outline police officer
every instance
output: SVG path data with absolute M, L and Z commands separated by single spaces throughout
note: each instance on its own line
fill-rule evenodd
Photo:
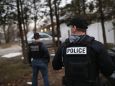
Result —
M 86 34 L 86 31 L 88 27 L 88 23 L 86 21 L 83 17 L 75 17 L 71 19 L 69 24 L 71 27 L 71 36 L 65 40 L 65 41 L 58 49 L 55 56 L 54 57 L 53 62 L 52 60 L 53 69 L 56 70 L 62 69 L 63 66 L 65 69 L 65 75 L 63 79 L 63 84 L 66 86 L 100 86 L 99 74 L 102 73 L 104 76 L 113 78 L 115 77 L 114 75 L 113 77 L 115 68 L 114 66 L 111 59 L 109 57 L 108 53 L 103 44 L 98 41 L 96 41 L 94 37 L 91 37 Z
M 32 73 L 33 71 L 32 80 L 32 86 L 38 86 L 38 79 L 37 78 L 39 70 L 40 71 L 43 77 L 44 81 L 44 86 L 49 86 L 48 75 L 48 63 L 50 60 L 50 58 L 48 50 L 43 43 L 39 41 L 39 37 L 40 37 L 39 33 L 34 33 L 34 37 L 33 37 L 35 40 L 33 42 L 29 44 L 29 51 L 28 55 L 29 59 L 28 57 L 29 63 L 30 64 L 32 64 Z M 33 59 L 31 62 L 32 57 Z

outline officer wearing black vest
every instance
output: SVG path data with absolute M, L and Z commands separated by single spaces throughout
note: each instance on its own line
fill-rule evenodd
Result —
M 65 75 L 63 79 L 64 79 L 64 83 L 63 81 L 64 86 L 100 86 L 99 74 L 102 73 L 104 76 L 114 78 L 114 72 L 115 68 L 112 62 L 112 61 L 109 56 L 108 53 L 103 44 L 98 41 L 96 41 L 94 37 L 89 37 L 91 36 L 86 35 L 86 31 L 88 27 L 88 24 L 85 19 L 82 18 L 84 17 L 75 17 L 70 20 L 69 24 L 71 27 L 71 36 L 65 40 L 65 41 L 58 49 L 54 58 L 52 62 L 53 69 L 56 70 L 62 69 L 63 66 L 65 69 Z
M 33 42 L 29 44 L 28 60 L 29 64 L 31 64 L 32 66 L 32 86 L 38 86 L 39 82 L 38 84 L 38 77 L 37 77 L 39 73 L 39 70 L 41 72 L 44 82 L 44 86 L 49 86 L 48 73 L 48 63 L 50 60 L 50 56 L 48 50 L 45 45 L 41 42 L 40 41 L 39 39 L 40 37 L 39 33 L 36 32 L 36 34 L 35 32 L 33 38 L 35 39 L 32 41 Z

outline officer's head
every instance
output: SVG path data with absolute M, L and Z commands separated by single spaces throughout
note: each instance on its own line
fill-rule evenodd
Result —
M 34 38 L 35 40 L 39 39 L 40 36 L 39 33 L 34 33 Z
M 68 26 L 71 26 L 73 32 L 75 30 L 82 32 L 86 32 L 87 28 L 88 28 L 88 24 L 85 18 L 81 17 L 73 17 L 73 19 L 72 17 L 68 23 Z

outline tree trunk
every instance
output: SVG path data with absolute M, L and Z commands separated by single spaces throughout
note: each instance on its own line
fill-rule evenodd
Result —
M 27 37 L 26 32 L 27 34 L 26 26 L 24 21 L 24 17 L 23 6 L 22 1 L 20 0 L 21 13 L 21 17 L 23 26 L 23 33 L 24 41 L 25 53 L 25 58 L 26 62 L 28 58 L 27 59 L 28 55 L 28 53 L 27 55 L 28 51 L 28 46 Z
M 99 1 L 99 10 L 101 19 L 101 23 L 102 27 L 103 37 L 104 45 L 108 46 L 107 45 L 107 43 L 105 31 L 104 20 L 104 14 L 102 10 L 102 1 L 101 0 L 97 0 Z
M 3 29 L 4 35 L 5 43 L 7 43 L 6 31 L 5 28 L 6 30 L 6 26 L 7 25 L 3 24 Z
M 60 25 L 59 18 L 58 7 L 56 3 L 56 1 L 54 2 L 55 10 L 56 22 L 57 28 L 56 26 L 57 34 L 57 46 L 59 46 L 60 42 L 59 37 L 60 39 Z
M 85 4 L 85 0 L 83 0 L 82 4 L 83 4 L 82 10 L 83 8 L 83 14 L 86 15 L 86 11 L 85 13 L 86 8 Z
M 9 23 L 8 26 L 6 33 L 7 33 L 6 39 L 7 39 L 6 43 L 9 43 L 10 41 L 10 31 L 11 23 Z
M 54 36 L 55 36 L 54 30 L 54 26 L 53 17 L 53 13 L 51 12 L 53 12 L 51 4 L 51 0 L 48 0 L 48 2 L 50 10 L 50 15 L 51 21 L 52 33 L 54 45 L 55 45 L 55 40 Z
M 36 15 L 34 18 L 34 32 L 38 31 L 37 30 L 36 25 L 37 20 L 36 19 Z
M 27 62 L 26 56 L 26 52 L 25 54 L 26 51 L 25 48 L 24 37 L 23 39 L 24 34 L 23 36 L 22 23 L 22 19 L 20 9 L 20 1 L 18 0 L 16 0 L 17 7 L 18 15 L 18 26 L 20 33 L 21 40 L 22 48 L 22 53 L 24 57 L 24 62 Z
M 78 0 L 78 13 L 80 16 L 81 12 L 80 1 L 81 0 Z
M 37 20 L 37 16 L 36 9 L 37 11 L 36 7 L 36 3 L 35 0 L 34 1 L 34 13 L 35 11 L 34 18 L 34 32 L 38 31 L 37 30 L 36 26 Z

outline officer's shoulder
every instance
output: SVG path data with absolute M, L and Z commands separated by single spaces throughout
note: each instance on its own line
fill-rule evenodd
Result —
M 66 38 L 64 42 L 69 42 L 69 38 Z
M 41 46 L 43 48 L 47 48 L 45 44 L 43 42 L 39 42 L 39 46 Z
M 100 52 L 104 49 L 105 49 L 104 45 L 100 42 L 96 40 L 95 39 L 92 43 L 92 47 L 95 51 Z
M 62 44 L 62 46 L 66 45 L 70 43 L 69 38 L 65 39 L 65 40 Z
M 95 39 L 92 43 L 93 45 L 98 46 L 102 46 L 104 45 L 100 42 L 96 40 Z
M 33 45 L 33 42 L 27 44 L 30 46 Z
M 94 37 L 86 35 L 86 40 L 92 43 L 92 45 L 102 46 L 103 44 L 100 42 L 96 40 L 95 39 Z
M 44 43 L 42 42 L 38 42 L 39 45 L 44 45 Z

